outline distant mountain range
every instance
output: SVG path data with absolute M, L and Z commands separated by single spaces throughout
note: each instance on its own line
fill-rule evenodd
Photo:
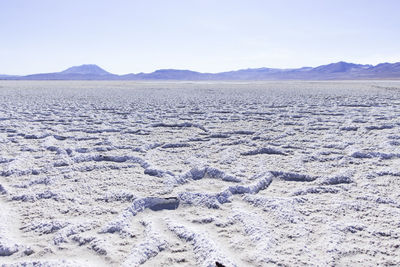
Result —
M 0 79 L 7 80 L 338 80 L 342 79 L 346 80 L 351 79 L 400 79 L 400 63 L 383 63 L 376 65 L 366 65 L 343 62 L 339 62 L 315 67 L 307 67 L 292 69 L 260 68 L 246 69 L 216 73 L 202 73 L 188 70 L 166 69 L 158 70 L 151 73 L 145 73 L 118 75 L 108 72 L 96 65 L 91 64 L 72 67 L 60 72 L 35 74 L 23 76 L 9 75 L 0 75 Z

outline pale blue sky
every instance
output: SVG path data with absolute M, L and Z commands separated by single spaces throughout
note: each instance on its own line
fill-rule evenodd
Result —
M 125 0 L 0 0 L 0 74 L 24 74 L 59 71 L 71 66 L 89 63 L 97 64 L 110 72 L 120 74 L 152 71 L 163 68 L 189 69 L 206 72 L 215 72 L 245 68 L 266 67 L 288 68 L 306 66 L 314 66 L 343 60 L 358 63 L 400 62 L 400 0 L 290 0 L 260 1 L 254 0 L 231 1 L 223 0 L 153 0 L 133 1 Z

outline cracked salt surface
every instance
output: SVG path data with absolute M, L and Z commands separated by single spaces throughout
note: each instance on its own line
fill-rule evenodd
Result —
M 400 134 L 400 81 L 270 82 L 231 83 L 227 82 L 71 82 L 1 81 L 0 98 L 0 266 L 204 266 L 329 265 L 400 265 Z

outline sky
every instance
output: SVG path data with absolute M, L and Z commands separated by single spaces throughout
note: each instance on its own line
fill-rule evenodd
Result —
M 316 66 L 341 61 L 365 64 L 377 64 L 383 62 L 400 62 L 400 0 L 394 0 L 205 0 L 71 0 L 0 0 L 0 74 L 26 74 L 61 71 L 72 66 L 84 64 L 96 64 L 108 71 L 117 74 L 148 72 L 166 68 L 183 69 L 205 72 L 217 72 L 249 68 L 269 67 L 278 68 L 294 68 L 306 66 Z

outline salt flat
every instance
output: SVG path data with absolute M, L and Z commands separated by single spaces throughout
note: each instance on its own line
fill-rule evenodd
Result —
M 0 266 L 87 266 L 215 266 L 217 262 L 227 266 L 326 265 L 400 265 L 400 81 L 270 82 L 70 82 L 1 81 L 0 89 Z

